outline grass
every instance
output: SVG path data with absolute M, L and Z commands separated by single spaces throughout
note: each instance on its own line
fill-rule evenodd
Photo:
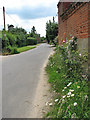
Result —
M 35 46 L 25 46 L 23 47 L 17 48 L 17 50 L 19 53 L 30 50 L 31 49 L 33 49 L 37 47 Z
M 14 54 L 18 54 L 22 52 L 24 52 L 35 48 L 39 45 L 32 45 L 34 46 L 30 46 L 18 47 L 20 48 L 8 46 L 7 49 L 3 49 L 2 51 L 2 55 L 9 55 Z
M 89 114 L 90 110 L 88 106 L 88 73 L 86 68 L 85 70 L 83 65 L 86 61 L 87 63 L 87 56 L 86 54 L 82 54 L 82 56 L 76 49 L 76 41 L 74 45 L 74 43 L 66 44 L 65 43 L 60 47 L 56 48 L 56 53 L 52 56 L 49 58 L 49 62 L 46 68 L 47 74 L 48 72 L 49 82 L 50 82 L 52 86 L 52 90 L 55 91 L 56 95 L 54 97 L 52 102 L 53 104 L 50 110 L 46 115 L 46 117 L 55 118 L 89 118 Z M 58 99 L 56 103 L 55 100 L 57 99 Z

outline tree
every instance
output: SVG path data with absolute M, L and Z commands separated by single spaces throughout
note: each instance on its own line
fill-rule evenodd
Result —
M 46 23 L 46 38 L 48 43 L 52 42 L 52 43 L 56 45 L 54 41 L 55 38 L 58 34 L 58 25 L 55 21 L 53 16 L 53 21 L 52 23 L 50 19 L 49 22 Z
M 8 23 L 7 27 L 8 25 L 8 31 L 9 31 L 14 28 L 14 25 L 11 24 L 10 26 Z
M 31 34 L 32 33 L 36 34 L 36 30 L 34 25 L 31 30 Z

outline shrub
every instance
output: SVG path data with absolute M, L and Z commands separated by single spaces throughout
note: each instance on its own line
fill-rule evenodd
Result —
M 58 35 L 53 41 L 53 43 L 56 45 L 54 46 L 58 45 Z
M 37 43 L 37 42 L 36 38 L 30 37 L 28 37 L 27 40 L 27 45 L 36 45 Z
M 8 53 L 9 54 L 15 54 L 20 53 L 16 50 L 18 49 L 15 47 L 8 46 L 6 49 L 6 50 Z
M 5 38 L 4 36 L 4 32 L 2 32 L 2 48 L 4 48 L 10 45 L 9 42 L 9 40 L 7 36 Z
M 11 33 L 7 33 L 7 35 L 6 35 L 9 41 L 9 45 L 14 46 L 15 46 L 16 40 L 16 36 Z

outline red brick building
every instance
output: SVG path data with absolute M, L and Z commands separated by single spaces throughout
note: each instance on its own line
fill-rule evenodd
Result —
M 89 17 L 90 7 L 90 2 L 59 2 L 57 6 L 58 6 L 58 17 L 59 31 L 58 35 L 59 39 L 59 42 L 60 46 L 63 40 L 67 41 L 66 40 L 71 38 L 69 37 L 76 36 L 78 39 L 78 44 L 80 45 L 81 49 L 83 48 L 87 48 L 88 46 L 88 37 L 90 37 L 89 29 L 90 25 L 89 23 L 90 19 Z

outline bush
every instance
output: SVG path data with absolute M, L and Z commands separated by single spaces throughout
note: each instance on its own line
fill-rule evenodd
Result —
M 20 53 L 16 50 L 18 49 L 15 47 L 8 46 L 6 49 L 6 50 L 8 53 L 9 54 L 15 54 Z
M 53 41 L 53 42 L 55 46 L 58 45 L 58 35 Z
M 7 33 L 6 35 L 9 41 L 9 45 L 14 46 L 15 46 L 16 42 L 16 36 L 11 33 Z
M 82 54 L 78 52 L 77 47 L 77 39 L 78 38 L 74 37 L 66 43 L 63 43 L 62 46 L 58 46 L 56 49 L 56 53 L 52 56 L 49 58 L 49 62 L 46 68 L 46 70 L 49 76 L 49 81 L 52 85 L 52 87 L 56 92 L 57 93 L 56 97 L 58 100 L 58 101 L 56 104 L 55 102 L 52 109 L 48 114 L 49 116 L 55 118 L 89 118 L 89 114 L 88 99 L 88 71 L 86 70 L 84 70 L 84 66 L 83 64 L 88 61 L 87 54 L 87 53 Z
M 37 42 L 36 38 L 30 37 L 28 37 L 27 40 L 27 45 L 36 45 L 37 43 Z
M 4 32 L 2 32 L 2 48 L 4 48 L 10 45 L 9 42 L 9 40 L 7 36 L 6 35 L 6 39 L 4 36 Z

